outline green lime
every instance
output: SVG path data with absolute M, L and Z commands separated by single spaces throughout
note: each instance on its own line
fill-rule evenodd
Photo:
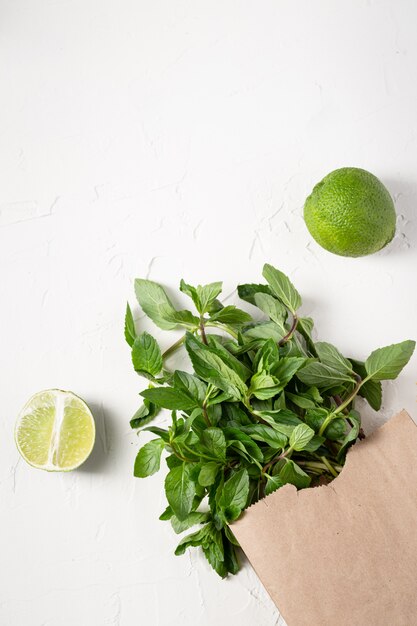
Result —
M 304 218 L 310 234 L 323 248 L 338 255 L 356 257 L 374 253 L 386 246 L 392 239 L 395 233 L 396 215 L 393 201 L 388 191 L 378 178 L 369 172 L 360 168 L 346 167 L 331 172 L 320 182 L 316 185 L 304 204 Z
M 83 400 L 71 392 L 54 389 L 40 392 L 31 397 L 19 415 L 15 429 L 15 438 L 18 449 L 23 458 L 34 467 L 50 471 L 67 471 L 75 469 L 85 461 L 91 452 L 95 442 L 95 423 L 90 410 Z

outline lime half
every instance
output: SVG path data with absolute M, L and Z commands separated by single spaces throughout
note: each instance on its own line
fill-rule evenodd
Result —
M 95 438 L 95 423 L 91 412 L 85 402 L 71 392 L 54 389 L 40 392 L 31 397 L 19 415 L 15 429 L 15 438 L 18 449 L 23 458 L 32 466 L 49 471 L 70 471 L 81 465 L 88 457 L 93 449 Z

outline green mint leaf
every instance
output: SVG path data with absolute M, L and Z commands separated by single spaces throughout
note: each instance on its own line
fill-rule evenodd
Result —
M 265 443 L 269 446 L 274 449 L 282 449 L 287 445 L 288 439 L 286 435 L 274 429 L 273 427 L 262 424 L 255 424 L 249 426 L 243 427 L 245 433 L 246 433 L 253 439 Z
M 340 384 L 353 382 L 353 376 L 347 372 L 343 372 L 336 370 L 332 367 L 316 361 L 310 361 L 297 372 L 297 377 L 304 383 L 309 386 L 313 385 L 318 387 L 319 389 L 330 388 Z
M 181 278 L 180 285 L 180 291 L 191 298 L 193 300 L 194 304 L 196 307 L 197 311 L 201 313 L 202 306 L 196 288 L 188 284 L 182 279 Z
M 263 344 L 257 351 L 255 357 L 253 361 L 253 370 L 256 370 L 258 372 L 266 371 L 267 373 L 271 373 L 271 369 L 276 366 L 276 365 L 279 360 L 279 352 L 277 344 L 273 339 L 266 339 Z
M 370 379 L 363 383 L 359 390 L 358 395 L 366 399 L 370 406 L 376 411 L 380 410 L 382 402 L 382 386 L 379 380 Z M 354 370 L 362 379 L 366 378 L 367 374 L 364 363 L 350 358 Z
M 173 514 L 173 512 L 170 506 L 168 505 L 164 512 L 159 516 L 159 520 L 162 521 L 168 521 L 172 518 Z
M 365 362 L 366 371 L 368 376 L 375 380 L 382 380 L 395 379 L 410 359 L 414 351 L 416 342 L 411 340 L 407 340 L 400 343 L 377 349 L 372 353 Z
M 361 424 L 360 416 L 358 412 L 353 410 L 349 412 L 348 418 L 352 425 L 350 429 L 343 440 L 337 458 L 338 461 L 344 461 L 345 456 L 348 449 L 357 439 L 359 435 Z
M 325 438 L 332 441 L 336 441 L 341 439 L 345 436 L 346 430 L 346 422 L 344 418 L 336 418 L 331 421 L 329 425 L 324 432 Z
M 191 512 L 184 520 L 180 520 L 173 514 L 170 519 L 172 527 L 175 533 L 179 534 L 198 524 L 202 524 L 207 522 L 209 518 L 209 514 L 201 512 Z
M 159 407 L 171 410 L 182 410 L 187 411 L 196 407 L 196 401 L 187 394 L 171 387 L 160 387 L 158 388 L 153 388 L 145 390 L 141 393 L 142 396 Z
M 278 409 L 280 410 L 268 411 L 257 411 L 256 414 L 265 422 L 280 433 L 284 434 L 287 438 L 290 436 L 295 426 L 304 422 L 293 413 L 284 409 Z
M 136 429 L 148 423 L 158 414 L 160 409 L 158 407 L 147 400 L 146 399 L 136 412 L 130 421 L 130 425 L 132 429 Z
M 184 463 L 171 469 L 167 475 L 165 481 L 165 489 L 168 502 L 177 518 L 182 522 L 188 516 L 192 509 L 195 492 L 195 485 L 191 478 L 192 465 Z
M 207 524 L 201 529 L 196 532 L 189 535 L 183 538 L 178 545 L 175 551 L 175 555 L 179 556 L 184 554 L 186 549 L 190 547 L 195 547 L 203 545 L 207 540 L 208 536 L 209 524 Z
M 226 349 L 216 337 L 212 335 L 208 335 L 207 339 L 209 348 L 202 348 L 208 350 L 217 355 L 222 359 L 226 365 L 236 372 L 243 381 L 245 381 L 249 378 L 251 374 L 251 370 L 247 367 L 241 362 L 232 354 Z
M 125 338 L 130 347 L 132 347 L 136 336 L 136 332 L 135 325 L 131 309 L 129 303 L 127 303 L 126 310 L 125 319 L 124 332 Z
M 223 578 L 227 577 L 228 570 L 224 562 L 225 556 L 223 541 L 221 532 L 215 528 L 211 528 L 209 533 L 210 541 L 205 541 L 202 547 L 204 555 L 210 564 L 219 576 Z
M 175 389 L 189 396 L 198 406 L 202 407 L 206 398 L 207 390 L 207 385 L 198 378 L 198 377 L 183 371 L 176 370 L 174 375 L 173 384 Z
M 308 317 L 298 317 L 297 329 L 298 333 L 304 338 L 307 348 L 309 352 L 312 356 L 317 356 L 314 342 L 312 338 L 312 332 L 314 325 L 312 318 Z
M 232 427 L 225 427 L 224 432 L 227 439 L 227 443 L 228 447 L 231 447 L 239 452 L 243 452 L 246 459 L 246 456 L 249 461 L 255 460 L 262 464 L 263 460 L 263 453 L 257 444 L 244 432 L 241 429 Z
M 299 489 L 305 488 L 310 485 L 311 479 L 298 465 L 291 460 L 285 459 L 285 463 L 279 473 L 279 477 L 283 485 L 289 483 L 295 485 Z
M 270 375 L 265 372 L 258 372 L 252 376 L 249 389 L 249 394 L 252 395 L 261 400 L 267 399 L 271 398 L 276 395 L 282 391 L 282 387 L 278 381 L 274 377 Z
M 263 275 L 269 284 L 272 291 L 287 308 L 294 314 L 300 307 L 302 303 L 300 295 L 286 275 L 269 264 L 265 264 L 263 270 Z
M 214 282 L 203 286 L 199 285 L 197 288 L 197 294 L 201 303 L 201 310 L 199 310 L 200 314 L 204 314 L 204 313 L 209 311 L 210 307 L 216 302 L 217 296 L 221 293 L 222 289 L 222 282 Z
M 135 338 L 132 348 L 132 360 L 134 368 L 137 372 L 145 372 L 149 374 L 153 377 L 160 373 L 163 365 L 162 355 L 158 344 L 154 337 L 145 331 Z
M 328 416 L 330 411 L 323 408 L 316 408 L 306 410 L 305 419 L 306 423 L 317 433 L 318 433 L 323 423 Z M 337 417 L 332 420 L 324 431 L 325 438 L 334 441 L 338 440 L 343 437 L 344 437 L 346 429 L 346 424 L 345 419 L 341 417 Z
M 136 457 L 134 468 L 134 476 L 142 478 L 152 475 L 158 471 L 160 467 L 160 462 L 162 451 L 164 447 L 164 443 L 162 439 L 155 439 L 142 446 Z
M 247 392 L 247 387 L 238 374 L 225 363 L 220 356 L 207 349 L 195 339 L 192 334 L 187 333 L 186 347 L 196 373 L 202 379 L 229 394 L 231 398 L 238 400 L 242 399 Z
M 272 295 L 271 289 L 268 285 L 258 284 L 243 284 L 239 285 L 237 289 L 239 298 L 255 306 L 256 306 L 255 299 L 255 295 L 259 293 L 264 293 Z
M 219 311 L 223 308 L 224 308 L 223 304 L 217 299 L 214 299 L 210 304 L 207 309 L 207 313 L 210 315 L 215 313 Z
M 294 404 L 300 408 L 307 409 L 311 408 L 315 408 L 316 404 L 313 400 L 305 395 L 301 394 L 294 394 L 286 391 L 286 398 Z
M 207 462 L 202 465 L 198 478 L 198 483 L 202 486 L 206 487 L 210 486 L 214 484 L 220 467 L 218 463 L 214 462 Z
M 239 560 L 237 554 L 236 548 L 225 537 L 224 548 L 224 564 L 228 572 L 233 575 L 237 574 L 240 568 Z M 225 533 L 227 526 L 223 529 Z
M 341 373 L 352 373 L 352 364 L 338 351 L 336 347 L 329 343 L 325 342 L 317 342 L 315 346 L 318 357 L 323 364 L 328 366 L 334 370 Z
M 306 359 L 303 357 L 285 357 L 280 359 L 276 365 L 271 369 L 271 373 L 278 379 L 282 387 L 285 387 L 293 377 L 300 368 L 306 363 Z
M 265 487 L 265 495 L 269 495 L 278 489 L 283 486 L 283 484 L 282 480 L 279 475 L 275 475 L 277 476 L 267 476 L 267 481 Z
M 233 305 L 228 305 L 219 311 L 211 315 L 210 319 L 212 322 L 216 322 L 224 324 L 236 325 L 240 325 L 248 323 L 252 321 L 251 315 Z
M 202 434 L 201 441 L 206 451 L 212 456 L 220 459 L 218 460 L 225 460 L 226 454 L 226 441 L 225 436 L 222 429 L 214 427 L 208 427 Z
M 246 506 L 249 493 L 249 476 L 246 469 L 241 469 L 235 473 L 224 483 L 219 500 L 219 506 L 224 512 L 225 516 L 228 521 L 234 521 L 240 514 L 240 513 Z
M 229 526 L 225 526 L 224 529 L 224 533 L 227 540 L 232 544 L 237 547 L 241 547 L 238 541 Z
M 271 295 L 263 293 L 257 293 L 254 297 L 256 306 L 267 315 L 270 319 L 281 327 L 285 333 L 284 323 L 285 323 L 287 316 L 287 311 L 285 307 L 281 302 Z
M 314 430 L 306 424 L 301 424 L 296 426 L 292 432 L 289 441 L 290 446 L 293 450 L 298 451 L 304 450 L 308 444 L 315 434 Z
M 305 447 L 303 451 L 303 452 L 307 452 L 311 453 L 316 451 L 325 442 L 326 438 L 322 436 L 314 435 L 307 445 Z
M 143 310 L 146 314 L 156 325 L 165 330 L 171 330 L 178 326 L 183 326 L 187 328 L 196 328 L 199 323 L 199 319 L 190 312 L 185 310 L 177 311 L 172 304 L 164 290 L 160 285 L 152 281 L 144 279 L 135 279 L 135 290 L 138 301 Z
M 283 328 L 274 322 L 262 322 L 255 324 L 245 330 L 244 334 L 244 338 L 257 339 L 273 339 L 277 344 L 285 336 L 286 332 Z

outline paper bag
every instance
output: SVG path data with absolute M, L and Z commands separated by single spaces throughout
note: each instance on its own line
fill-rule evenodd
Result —
M 298 491 L 291 485 L 287 485 L 250 507 L 233 526 L 233 531 L 261 580 L 289 626 L 417 626 L 417 427 L 406 412 L 402 411 L 366 439 L 355 444 L 348 453 L 346 463 L 340 475 L 328 485 Z

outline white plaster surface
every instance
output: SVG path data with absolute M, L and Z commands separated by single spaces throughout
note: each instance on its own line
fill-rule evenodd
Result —
M 361 359 L 376 347 L 416 336 L 417 70 L 416 5 L 414 1 L 248 0 L 0 0 L 0 268 L 1 300 L 0 349 L 0 486 L 1 518 L 0 626 L 284 626 L 284 622 L 248 565 L 232 580 L 220 581 L 195 551 L 181 558 L 172 555 L 177 539 L 168 524 L 156 521 L 164 506 L 162 473 L 144 481 L 132 478 L 132 466 L 139 442 L 127 423 L 137 407 L 143 383 L 132 370 L 122 331 L 126 298 L 133 304 L 133 278 L 144 275 L 164 283 L 171 292 L 183 276 L 188 282 L 223 279 L 228 302 L 235 302 L 234 286 L 240 281 L 258 281 L 265 260 L 288 272 L 304 296 L 304 312 L 315 317 L 319 336 L 338 345 L 346 353 Z M 302 219 L 302 204 L 314 184 L 332 169 L 347 165 L 362 166 L 378 175 L 393 193 L 398 213 L 398 234 L 389 248 L 369 258 L 341 259 L 320 249 L 310 237 Z M 13 441 L 13 424 L 18 411 L 32 393 L 50 386 L 71 389 L 86 399 L 95 414 L 98 435 L 94 453 L 81 470 L 67 474 L 50 474 L 30 468 L 19 457 Z M 384 407 L 378 416 L 365 407 L 365 421 L 370 429 L 404 406 L 416 417 L 416 357 L 397 382 L 385 385 Z M 153 329 L 164 347 L 172 338 Z M 135 308 L 140 326 L 150 329 Z

